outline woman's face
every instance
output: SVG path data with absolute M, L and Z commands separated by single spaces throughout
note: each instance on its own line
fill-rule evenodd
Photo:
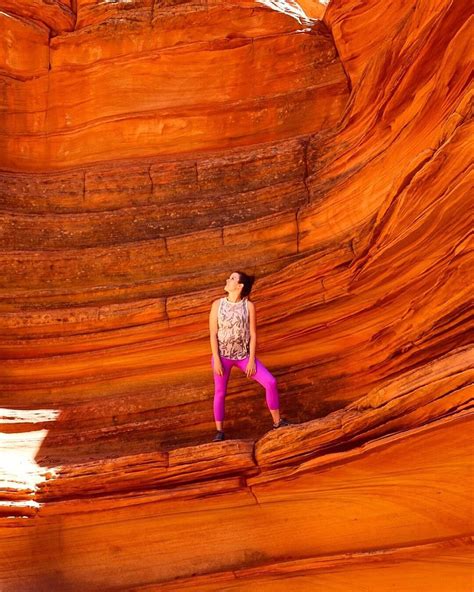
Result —
M 236 272 L 232 272 L 226 282 L 225 287 L 225 291 L 229 293 L 230 292 L 237 292 L 241 291 L 242 287 L 243 287 L 241 283 L 240 285 L 240 281 L 239 274 Z

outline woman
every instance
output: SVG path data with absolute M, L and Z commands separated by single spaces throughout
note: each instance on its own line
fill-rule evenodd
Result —
M 212 354 L 212 363 L 215 386 L 214 407 L 214 415 L 217 431 L 214 441 L 221 441 L 225 439 L 223 427 L 225 398 L 231 367 L 236 366 L 249 377 L 260 383 L 266 389 L 266 402 L 272 416 L 274 429 L 289 425 L 288 421 L 280 417 L 279 406 L 279 399 L 276 380 L 273 376 L 255 356 L 256 346 L 256 329 L 255 306 L 248 298 L 253 284 L 254 278 L 242 272 L 232 272 L 226 282 L 225 289 L 227 296 L 214 301 L 211 308 L 209 323 Z

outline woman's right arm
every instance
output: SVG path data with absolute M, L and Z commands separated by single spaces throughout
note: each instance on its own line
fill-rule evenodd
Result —
M 222 363 L 220 359 L 219 353 L 217 333 L 218 331 L 218 323 L 217 316 L 218 312 L 219 300 L 215 300 L 212 305 L 209 320 L 210 340 L 212 353 L 213 357 L 214 367 L 214 372 L 219 375 L 223 375 Z

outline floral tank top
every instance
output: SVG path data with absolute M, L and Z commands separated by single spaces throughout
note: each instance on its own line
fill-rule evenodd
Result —
M 222 357 L 239 360 L 243 359 L 249 355 L 249 344 L 250 340 L 249 317 L 247 299 L 245 298 L 235 303 L 231 302 L 224 297 L 220 299 L 218 310 L 218 336 L 219 353 Z

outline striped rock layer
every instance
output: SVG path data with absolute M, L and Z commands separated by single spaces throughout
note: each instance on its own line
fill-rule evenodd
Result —
M 57 590 L 212 591 L 419 590 L 464 592 L 472 588 L 472 441 L 472 218 L 469 214 L 471 111 L 469 20 L 465 3 L 442 1 L 333 0 L 327 8 L 315 1 L 135 0 L 129 2 L 0 0 L 2 109 L 0 113 L 0 582 L 2 592 Z M 211 300 L 221 295 L 224 279 L 237 268 L 257 274 L 253 295 L 258 321 L 258 355 L 278 379 L 282 411 L 297 425 L 269 433 L 270 419 L 260 387 L 242 375 L 233 374 L 227 397 L 226 442 L 213 444 L 212 381 L 207 323 Z

